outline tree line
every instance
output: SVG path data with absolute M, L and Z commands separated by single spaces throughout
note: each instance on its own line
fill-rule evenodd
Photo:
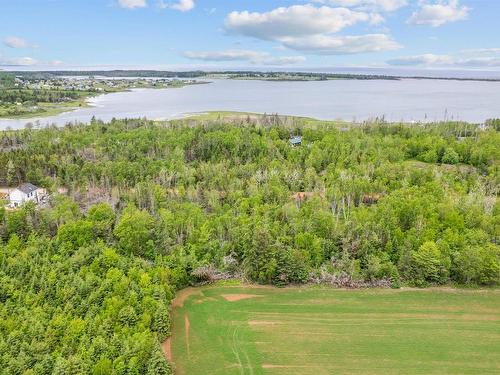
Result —
M 28 103 L 34 104 L 43 103 L 58 103 L 70 100 L 76 100 L 83 96 L 81 92 L 74 90 L 34 89 L 7 89 L 3 90 L 0 90 L 0 103 L 3 104 Z

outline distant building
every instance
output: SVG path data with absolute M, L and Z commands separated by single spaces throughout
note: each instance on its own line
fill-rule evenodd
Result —
M 290 144 L 294 147 L 299 146 L 302 144 L 302 137 L 300 136 L 294 136 L 289 139 Z
M 39 204 L 43 190 L 34 185 L 30 183 L 23 183 L 18 187 L 10 192 L 9 195 L 10 207 L 18 207 L 27 202 L 32 201 Z

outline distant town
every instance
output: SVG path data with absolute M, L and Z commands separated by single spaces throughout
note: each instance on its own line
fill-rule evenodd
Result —
M 111 79 L 108 77 L 97 77 L 93 76 L 79 77 L 44 77 L 36 78 L 20 76 L 16 76 L 14 86 L 15 88 L 35 90 L 65 90 L 88 91 L 106 92 L 111 91 L 121 91 L 125 89 L 146 88 L 160 88 L 181 87 L 190 84 L 200 83 L 195 80 L 184 80 L 169 78 L 133 78 Z

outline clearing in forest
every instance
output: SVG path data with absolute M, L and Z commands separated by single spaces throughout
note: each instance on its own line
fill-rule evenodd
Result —
M 171 351 L 177 375 L 233 374 L 237 375 L 278 374 L 371 374 L 500 374 L 500 290 L 465 290 L 443 289 L 413 290 L 341 290 L 318 288 L 276 288 L 212 286 L 180 292 L 181 304 L 175 304 L 173 311 L 173 335 L 171 341 Z

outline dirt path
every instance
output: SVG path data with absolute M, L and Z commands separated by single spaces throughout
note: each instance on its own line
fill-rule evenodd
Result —
M 162 344 L 162 349 L 165 356 L 169 362 L 169 363 L 173 363 L 173 359 L 171 345 L 171 337 L 168 337 Z
M 221 296 L 225 299 L 230 302 L 240 301 L 241 300 L 254 298 L 263 297 L 262 295 L 248 294 L 222 294 Z
M 179 307 L 183 307 L 184 303 L 190 296 L 197 295 L 201 295 L 202 292 L 200 288 L 188 287 L 177 292 L 175 299 L 172 301 L 171 305 L 171 309 Z
M 170 316 L 173 317 L 173 309 L 178 308 L 182 308 L 185 302 L 190 296 L 202 294 L 200 288 L 195 288 L 189 287 L 177 292 L 176 298 L 171 302 L 170 311 Z M 162 350 L 165 356 L 170 364 L 174 364 L 172 349 L 172 337 L 170 336 L 161 344 Z M 188 354 L 189 356 L 189 337 L 190 323 L 187 315 L 185 315 L 186 342 Z M 180 373 L 180 371 L 176 371 L 176 373 Z
M 190 322 L 187 314 L 184 315 L 185 327 L 185 332 L 186 348 L 188 357 L 190 357 L 190 346 L 189 342 L 190 326 Z

